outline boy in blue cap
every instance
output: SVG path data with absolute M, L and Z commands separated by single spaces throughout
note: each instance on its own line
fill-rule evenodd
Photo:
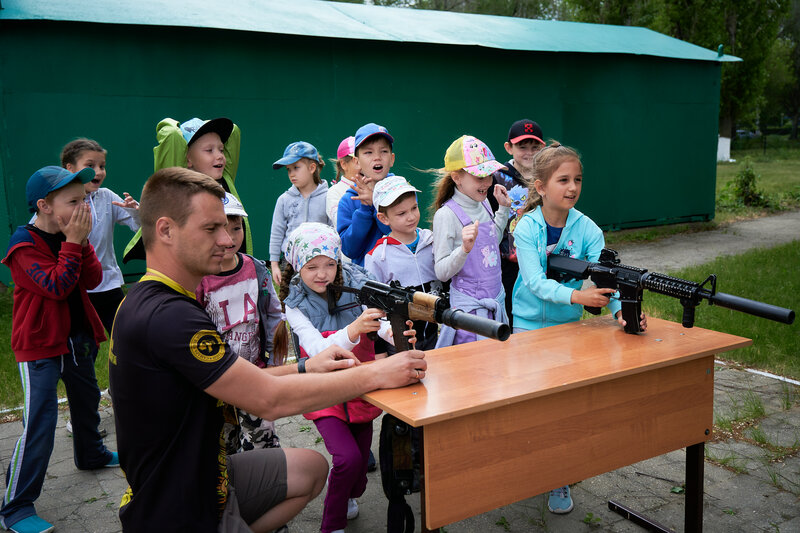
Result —
M 326 203 L 328 184 L 320 175 L 325 163 L 314 146 L 308 142 L 298 141 L 290 144 L 285 148 L 283 156 L 273 164 L 274 171 L 285 166 L 292 186 L 277 199 L 273 215 L 269 249 L 272 277 L 276 284 L 281 284 L 281 258 L 286 249 L 289 234 L 303 222 L 318 222 L 330 225 L 326 209 Z
M 57 383 L 60 378 L 65 383 L 73 429 L 74 462 L 79 469 L 93 469 L 119 465 L 117 454 L 106 449 L 98 430 L 100 419 L 97 411 L 100 397 L 94 371 L 94 364 L 99 344 L 105 340 L 103 325 L 89 299 L 87 290 L 96 287 L 102 279 L 102 267 L 88 239 L 92 226 L 91 208 L 85 201 L 84 183 L 94 179 L 94 171 L 87 167 L 75 173 L 56 166 L 47 166 L 35 172 L 26 184 L 26 196 L 30 211 L 38 214 L 35 221 L 19 228 L 12 235 L 7 253 L 1 261 L 10 268 L 14 286 L 11 346 L 18 364 L 24 392 L 23 432 L 16 445 L 6 473 L 7 486 L 0 511 L 0 525 L 19 533 L 36 533 L 52 531 L 54 526 L 37 516 L 34 503 L 41 491 L 53 446 L 57 415 Z
M 366 253 L 374 247 L 378 239 L 391 232 L 391 228 L 379 221 L 376 210 L 372 203 L 372 196 L 374 185 L 388 176 L 395 161 L 393 150 L 393 139 L 386 128 L 373 123 L 369 123 L 359 128 L 355 135 L 355 155 L 364 178 L 357 178 L 355 188 L 347 191 L 339 202 L 336 228 L 341 237 L 343 253 L 359 266 L 363 266 Z
M 182 123 L 170 118 L 164 118 L 156 125 L 157 146 L 153 147 L 155 171 L 170 167 L 184 167 L 203 173 L 213 178 L 238 200 L 242 200 L 234 184 L 238 169 L 241 138 L 241 129 L 229 119 L 222 117 L 206 120 L 195 117 Z M 141 231 L 138 231 L 127 245 L 123 255 L 123 264 L 132 259 L 145 259 L 144 247 L 141 241 Z M 253 254 L 253 242 L 249 221 L 244 219 L 244 240 L 241 247 L 242 252 Z

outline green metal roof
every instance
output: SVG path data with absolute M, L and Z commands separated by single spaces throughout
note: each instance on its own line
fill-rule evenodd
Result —
M 633 54 L 702 61 L 740 61 L 737 57 L 726 55 L 719 57 L 716 52 L 644 28 L 516 18 L 309 0 L 237 0 L 226 2 L 215 0 L 122 0 L 102 2 L 92 2 L 85 0 L 0 0 L 0 20 L 43 20 L 113 24 L 197 27 L 319 37 L 475 46 L 524 51 Z

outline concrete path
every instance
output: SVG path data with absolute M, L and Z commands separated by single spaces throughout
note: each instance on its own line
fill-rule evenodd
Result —
M 720 364 L 715 371 L 715 421 L 733 421 L 731 434 L 720 433 L 706 446 L 704 528 L 708 532 L 755 531 L 800 532 L 800 385 Z M 684 496 L 672 490 L 684 482 L 684 452 L 680 450 L 583 481 L 572 487 L 575 508 L 570 514 L 558 516 L 547 512 L 546 499 L 540 495 L 446 527 L 446 532 L 579 532 L 592 531 L 631 532 L 643 530 L 608 510 L 606 500 L 614 499 L 677 531 L 683 531 Z M 76 471 L 72 459 L 72 439 L 64 428 L 67 412 L 62 412 L 43 494 L 36 503 L 39 516 L 55 524 L 58 532 L 111 533 L 121 531 L 117 515 L 120 496 L 127 485 L 120 469 L 104 469 L 93 472 Z M 722 230 L 671 237 L 652 244 L 619 247 L 623 262 L 664 272 L 704 262 L 720 254 L 739 253 L 754 246 L 770 246 L 800 238 L 800 211 L 773 217 L 733 224 Z M 360 500 L 361 515 L 347 526 L 348 533 L 385 532 L 386 501 L 380 487 L 378 472 L 369 474 L 368 490 Z M 328 456 L 313 424 L 299 416 L 281 420 L 276 424 L 284 447 L 311 447 Z M 319 530 L 324 493 L 289 524 L 291 533 L 311 533 Z M 22 429 L 19 422 L 0 424 L 0 468 L 5 472 L 12 449 Z M 115 450 L 115 435 L 112 408 L 104 401 L 101 425 L 110 432 L 106 442 Z M 419 497 L 415 494 L 407 498 L 418 515 Z M 373 449 L 377 456 L 377 430 L 380 425 L 377 420 Z M 481 486 L 475 486 L 474 498 L 481 498 Z M 791 326 L 790 334 L 798 334 L 798 324 Z

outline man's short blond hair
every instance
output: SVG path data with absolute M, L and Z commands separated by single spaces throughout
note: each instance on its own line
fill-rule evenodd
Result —
M 147 251 L 154 239 L 155 225 L 157 220 L 162 217 L 169 217 L 180 226 L 184 225 L 191 213 L 191 199 L 198 193 L 207 192 L 221 199 L 226 195 L 222 186 L 212 178 L 204 174 L 189 169 L 178 167 L 169 167 L 157 171 L 148 179 L 143 188 L 140 201 L 139 214 L 141 224 L 143 245 Z

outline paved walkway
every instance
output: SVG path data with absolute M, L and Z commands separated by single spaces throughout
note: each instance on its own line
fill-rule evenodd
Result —
M 755 531 L 800 532 L 800 385 L 720 364 L 715 373 L 715 420 L 735 420 L 763 408 L 763 415 L 744 428 L 733 425 L 737 431 L 730 435 L 717 434 L 717 439 L 707 445 L 705 475 L 704 526 L 706 532 Z M 684 452 L 679 450 L 580 482 L 573 487 L 574 511 L 561 517 L 548 513 L 544 496 L 537 496 L 446 527 L 447 533 L 498 531 L 538 532 L 543 531 L 572 532 L 597 531 L 630 532 L 642 530 L 606 508 L 607 499 L 615 499 L 680 532 L 683 528 L 684 495 L 672 491 L 684 481 Z M 76 471 L 72 459 L 72 441 L 65 429 L 64 411 L 56 432 L 55 448 L 37 510 L 40 516 L 55 524 L 58 532 L 113 533 L 121 530 L 117 515 L 120 496 L 127 485 L 120 469 L 104 469 L 93 472 Z M 721 241 L 729 242 L 737 254 L 753 245 L 770 246 L 800 237 L 800 211 L 757 221 L 741 222 L 718 231 L 671 237 L 654 244 L 620 247 L 623 262 L 664 272 L 685 266 L 687 256 L 700 263 L 727 251 L 718 247 L 710 258 L 706 254 Z M 370 474 L 367 492 L 360 500 L 361 514 L 347 526 L 350 533 L 385 531 L 386 501 L 381 491 L 378 472 Z M 298 416 L 278 421 L 278 432 L 285 447 L 311 447 L 327 455 L 313 424 Z M 289 525 L 292 533 L 310 533 L 320 530 L 323 494 Z M 5 473 L 12 448 L 21 430 L 20 422 L 0 424 L 0 467 Z M 104 402 L 101 426 L 108 430 L 108 445 L 115 450 L 115 434 L 112 409 Z M 407 498 L 419 515 L 418 494 Z M 475 498 L 480 498 L 481 486 L 474 487 Z M 798 334 L 798 323 L 791 327 L 791 334 Z M 372 448 L 377 455 L 377 431 Z

